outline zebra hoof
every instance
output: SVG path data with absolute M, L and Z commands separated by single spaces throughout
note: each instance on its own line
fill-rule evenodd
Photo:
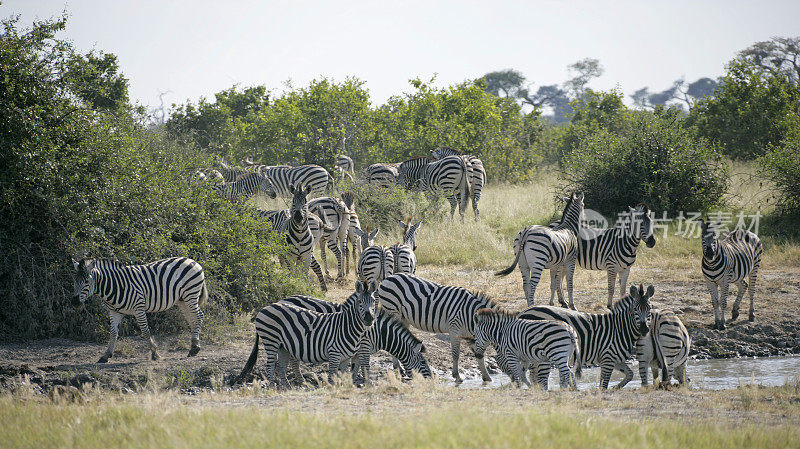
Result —
M 110 356 L 106 354 L 104 354 L 98 361 L 97 363 L 107 363 Z
M 151 353 L 151 360 L 156 361 L 160 359 L 160 357 L 158 353 L 154 351 L 152 352 Z
M 748 321 L 750 322 L 754 322 L 755 318 L 754 314 L 750 314 L 748 317 Z
M 731 321 L 733 321 L 737 319 L 739 315 L 739 310 L 737 309 L 733 309 L 731 313 Z
M 199 345 L 194 345 L 196 346 L 192 346 L 187 356 L 188 357 L 192 357 L 198 354 L 201 348 Z

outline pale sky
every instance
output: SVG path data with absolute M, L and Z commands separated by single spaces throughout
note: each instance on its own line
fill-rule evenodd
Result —
M 691 81 L 703 76 L 718 77 L 736 52 L 757 41 L 779 36 L 800 36 L 800 1 L 500 1 L 323 1 L 193 1 L 5 0 L 0 8 L 0 17 L 22 14 L 22 23 L 58 15 L 66 8 L 70 16 L 66 32 L 60 34 L 83 51 L 95 49 L 116 54 L 123 72 L 130 80 L 130 98 L 151 107 L 158 105 L 158 91 L 172 91 L 165 98 L 166 104 L 196 101 L 236 84 L 246 86 L 262 84 L 279 94 L 289 78 L 297 88 L 322 75 L 339 81 L 351 75 L 364 80 L 374 103 L 380 104 L 389 97 L 411 90 L 407 80 L 417 77 L 428 79 L 436 72 L 439 86 L 476 78 L 490 71 L 513 68 L 522 72 L 536 86 L 563 82 L 568 78 L 567 65 L 586 57 L 599 59 L 606 73 L 589 86 L 602 89 L 620 87 L 626 95 L 644 86 L 661 91 L 682 75 Z

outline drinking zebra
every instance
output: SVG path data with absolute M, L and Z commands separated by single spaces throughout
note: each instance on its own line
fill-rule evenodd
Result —
M 607 389 L 614 368 L 622 371 L 626 376 L 615 388 L 623 388 L 633 377 L 633 372 L 626 360 L 633 358 L 636 342 L 649 331 L 650 307 L 649 299 L 654 295 L 654 286 L 648 286 L 647 291 L 641 286 L 631 286 L 630 293 L 615 303 L 610 313 L 600 314 L 583 313 L 558 307 L 546 306 L 532 306 L 518 314 L 520 319 L 562 321 L 571 325 L 578 335 L 578 342 L 580 347 L 581 361 L 584 366 L 599 365 L 601 369 L 600 389 Z
M 638 340 L 636 346 L 636 358 L 639 363 L 639 373 L 643 385 L 648 385 L 647 367 L 651 367 L 654 384 L 657 383 L 660 368 L 662 372 L 662 382 L 668 383 L 673 375 L 681 385 L 686 384 L 686 366 L 691 346 L 691 337 L 680 319 L 674 312 L 667 310 L 651 310 L 649 333 Z
M 639 204 L 635 208 L 629 207 L 628 219 L 621 225 L 606 229 L 582 228 L 578 237 L 578 265 L 588 270 L 606 270 L 608 281 L 608 298 L 607 307 L 611 309 L 616 279 L 619 275 L 620 298 L 624 296 L 626 286 L 631 267 L 635 261 L 640 240 L 643 240 L 648 248 L 654 247 L 656 243 L 653 233 L 653 221 L 650 215 L 650 210 L 645 204 Z
M 364 178 L 367 183 L 374 184 L 380 187 L 387 188 L 397 184 L 399 173 L 398 169 L 400 164 L 394 163 L 378 163 L 368 166 L 364 171 Z
M 701 220 L 703 258 L 702 259 L 702 272 L 711 295 L 715 318 L 714 329 L 725 329 L 725 319 L 724 315 L 727 304 L 727 297 L 730 284 L 736 284 L 738 288 L 738 293 L 731 312 L 731 320 L 737 320 L 739 313 L 740 304 L 746 289 L 749 295 L 750 303 L 748 319 L 754 321 L 754 293 L 757 275 L 763 250 L 761 241 L 756 234 L 745 230 L 735 230 L 720 241 L 717 236 L 717 230 L 720 223 L 714 224 Z
M 375 245 L 374 240 L 380 230 L 377 227 L 371 234 L 367 228 L 366 232 L 357 229 L 355 233 L 361 237 L 362 245 L 362 253 L 358 265 L 358 275 L 360 280 L 367 281 L 373 281 L 380 282 L 388 276 L 392 274 L 394 270 L 394 260 L 392 252 L 390 248 L 382 245 Z
M 261 192 L 270 198 L 276 198 L 276 192 L 273 185 L 268 177 L 258 173 L 248 173 L 239 177 L 236 181 L 212 186 L 221 197 L 228 199 L 235 199 L 243 197 L 249 198 L 251 196 Z
M 519 262 L 523 285 L 528 306 L 533 306 L 535 292 L 543 269 L 550 269 L 551 285 L 550 305 L 553 305 L 554 295 L 557 291 L 559 300 L 562 306 L 566 307 L 561 288 L 562 279 L 566 276 L 566 281 L 569 299 L 569 307 L 575 309 L 573 298 L 573 279 L 578 249 L 578 235 L 581 227 L 580 218 L 583 211 L 583 193 L 577 194 L 573 193 L 570 198 L 565 199 L 566 203 L 560 222 L 551 227 L 535 225 L 526 228 L 519 232 L 514 242 L 515 258 L 511 266 L 496 273 L 497 276 L 505 276 L 511 273 Z
M 469 192 L 471 175 L 471 167 L 461 156 L 449 156 L 432 162 L 427 157 L 411 159 L 402 163 L 399 168 L 398 183 L 410 189 L 417 188 L 432 194 L 440 193 L 446 196 L 451 206 L 451 220 L 454 216 L 455 210 L 458 204 L 461 220 L 463 221 L 467 204 L 469 200 Z
M 289 186 L 301 184 L 310 189 L 310 194 L 317 196 L 323 195 L 328 186 L 330 176 L 327 170 L 320 166 L 316 165 L 304 165 L 295 167 L 285 166 L 265 166 L 261 169 L 261 173 L 269 177 L 272 182 L 278 196 L 285 197 L 289 197 L 293 195 Z
M 175 257 L 157 261 L 142 265 L 123 265 L 115 261 L 100 259 L 73 260 L 74 268 L 74 288 L 73 305 L 80 306 L 90 297 L 95 294 L 102 298 L 110 314 L 110 331 L 109 346 L 97 363 L 105 363 L 113 356 L 119 325 L 124 315 L 134 316 L 143 336 L 149 343 L 152 360 L 158 360 L 157 346 L 150 332 L 146 314 L 163 311 L 177 305 L 192 331 L 191 346 L 188 356 L 194 356 L 200 351 L 199 336 L 204 315 L 199 306 L 209 297 L 203 269 L 195 260 L 183 257 Z
M 547 391 L 549 374 L 552 365 L 558 370 L 561 388 L 570 388 L 577 389 L 574 373 L 570 367 L 570 360 L 574 354 L 575 365 L 580 373 L 581 360 L 576 331 L 568 323 L 557 321 L 518 319 L 518 313 L 512 313 L 500 310 L 480 309 L 476 315 L 474 350 L 476 357 L 483 358 L 487 345 L 491 344 L 496 347 L 498 354 L 502 354 L 501 360 L 503 368 L 518 386 L 521 381 L 530 387 L 525 372 L 528 366 L 533 365 L 532 373 L 536 373 L 536 379 L 543 389 Z
M 266 356 L 266 376 L 271 385 L 277 385 L 279 380 L 285 386 L 290 386 L 286 374 L 286 366 L 291 358 L 308 363 L 319 363 L 328 362 L 328 381 L 330 382 L 343 361 L 349 360 L 354 356 L 365 333 L 373 321 L 375 307 L 373 294 L 377 285 L 356 281 L 355 292 L 343 303 L 339 312 L 331 313 L 320 313 L 287 304 L 272 304 L 262 309 L 254 319 L 256 334 L 254 346 L 243 370 L 230 385 L 234 385 L 242 381 L 253 368 L 257 360 L 259 348 L 259 340 L 262 340 Z
M 286 236 L 288 248 L 288 258 L 294 261 L 298 265 L 302 265 L 302 274 L 307 275 L 309 267 L 313 269 L 320 283 L 320 287 L 323 291 L 327 291 L 327 287 L 325 281 L 321 268 L 313 253 L 314 246 L 317 242 L 312 233 L 309 226 L 309 213 L 307 205 L 307 196 L 311 191 L 311 187 L 302 186 L 302 183 L 296 186 L 292 185 L 288 186 L 293 196 L 292 204 L 290 210 L 290 219 Z
M 369 383 L 369 363 L 370 355 L 380 350 L 384 350 L 401 362 L 403 367 L 402 374 L 406 377 L 411 377 L 411 371 L 418 371 L 425 377 L 431 377 L 431 372 L 427 362 L 422 354 L 426 349 L 421 341 L 411 333 L 409 329 L 392 316 L 378 308 L 373 324 L 366 332 L 360 343 L 354 360 L 353 373 L 354 383 L 360 374 L 365 381 Z M 342 305 L 304 295 L 294 295 L 281 300 L 278 304 L 285 303 L 322 313 L 332 313 L 341 311 Z M 297 361 L 293 359 L 292 366 L 296 381 L 302 379 Z
M 458 366 L 462 338 L 474 338 L 474 316 L 479 309 L 496 308 L 498 304 L 482 293 L 476 294 L 460 287 L 442 285 L 408 274 L 403 273 L 387 277 L 379 286 L 376 297 L 381 307 L 388 312 L 397 316 L 404 324 L 413 326 L 426 332 L 449 334 L 450 338 L 453 361 L 452 375 L 456 382 L 461 382 Z M 483 358 L 479 357 L 478 362 L 484 383 L 491 381 Z
M 335 164 L 335 169 L 339 172 L 341 179 L 348 177 L 351 182 L 354 182 L 355 175 L 354 164 L 353 160 L 349 156 L 343 155 L 338 155 Z
M 404 227 L 403 236 L 403 243 L 398 243 L 390 247 L 392 253 L 394 264 L 393 274 L 404 273 L 415 274 L 417 263 L 415 253 L 417 232 L 422 223 L 422 220 L 412 225 L 409 217 L 407 223 L 397 220 Z
M 478 205 L 481 196 L 482 190 L 487 181 L 486 171 L 481 160 L 473 155 L 462 155 L 451 148 L 441 147 L 432 151 L 433 158 L 438 160 L 450 156 L 460 156 L 470 167 L 470 185 L 472 206 L 476 221 L 480 220 Z
M 326 275 L 329 275 L 325 251 L 325 245 L 333 252 L 337 260 L 338 272 L 337 278 L 342 278 L 344 275 L 344 262 L 342 252 L 347 252 L 346 242 L 350 224 L 350 210 L 343 201 L 332 197 L 322 197 L 313 199 L 308 202 L 308 209 L 332 227 L 336 229 L 336 232 L 331 232 L 323 233 L 320 247 L 324 270 Z

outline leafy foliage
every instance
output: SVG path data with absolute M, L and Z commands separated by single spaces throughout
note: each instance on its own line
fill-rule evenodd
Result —
M 759 158 L 760 174 L 770 180 L 777 187 L 778 201 L 778 212 L 796 220 L 800 219 L 800 136 L 796 135 L 777 145 L 771 146 L 763 157 Z

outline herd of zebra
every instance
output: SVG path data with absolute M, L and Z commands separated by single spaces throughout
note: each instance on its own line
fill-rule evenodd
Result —
M 298 363 L 328 363 L 329 380 L 339 370 L 352 365 L 354 382 L 369 382 L 369 356 L 380 349 L 389 352 L 405 378 L 414 370 L 429 378 L 433 374 L 424 356 L 425 346 L 409 329 L 448 335 L 452 350 L 452 377 L 461 382 L 458 366 L 462 341 L 466 341 L 477 359 L 483 381 L 491 381 L 484 359 L 487 345 L 496 348 L 496 363 L 517 384 L 530 384 L 526 371 L 545 390 L 552 367 L 558 370 L 561 388 L 575 388 L 583 366 L 600 366 L 600 388 L 607 388 L 614 369 L 626 375 L 616 388 L 621 388 L 634 377 L 628 361 L 636 357 L 643 385 L 648 383 L 648 367 L 666 383 L 673 377 L 684 384 L 691 341 L 688 331 L 675 312 L 651 309 L 654 286 L 625 286 L 641 240 L 650 248 L 656 245 L 649 208 L 644 203 L 629 209 L 627 219 L 614 228 L 599 230 L 582 226 L 583 194 L 574 193 L 568 197 L 560 220 L 547 226 L 533 225 L 520 230 L 513 244 L 515 258 L 511 266 L 495 274 L 505 277 L 519 264 L 527 306 L 523 311 L 508 311 L 486 295 L 455 286 L 442 285 L 416 276 L 417 232 L 423 222 L 402 221 L 402 242 L 390 247 L 374 244 L 379 230 L 362 229 L 354 207 L 354 194 L 345 191 L 339 198 L 323 196 L 332 178 L 322 166 L 262 166 L 251 164 L 243 169 L 222 165 L 219 170 L 197 172 L 202 179 L 218 177 L 224 182 L 213 187 L 227 199 L 259 193 L 292 197 L 288 210 L 257 211 L 287 238 L 288 250 L 283 259 L 313 270 L 325 291 L 325 278 L 313 252 L 319 241 L 326 273 L 325 245 L 336 255 L 340 279 L 349 269 L 348 242 L 353 242 L 353 265 L 358 274 L 354 292 L 342 305 L 303 295 L 290 296 L 263 308 L 254 318 L 256 334 L 250 357 L 232 386 L 247 379 L 263 346 L 266 356 L 266 378 L 272 386 L 290 386 L 286 370 L 291 362 L 295 382 L 302 382 Z M 110 313 L 110 345 L 98 362 L 104 363 L 113 356 L 119 323 L 124 315 L 133 315 L 150 346 L 152 359 L 158 359 L 157 346 L 149 332 L 145 313 L 163 311 L 177 304 L 193 332 L 189 356 L 197 355 L 203 314 L 200 305 L 208 296 L 203 269 L 196 261 L 183 257 L 129 266 L 98 258 L 74 261 L 75 306 L 96 294 L 103 299 Z M 715 328 L 724 329 L 729 284 L 740 287 L 730 317 L 737 319 L 742 296 L 748 290 L 750 302 L 749 319 L 754 320 L 753 296 L 762 250 L 761 242 L 753 232 L 737 230 L 720 239 L 717 223 L 702 222 L 703 272 L 715 312 Z M 439 148 L 433 152 L 435 159 L 417 158 L 398 164 L 374 164 L 365 171 L 367 182 L 396 182 L 409 188 L 443 191 L 450 199 L 452 217 L 457 204 L 462 217 L 471 197 L 477 221 L 479 217 L 477 204 L 487 176 L 479 159 Z M 608 313 L 578 313 L 573 302 L 573 276 L 576 266 L 608 273 Z M 543 270 L 551 270 L 550 305 L 534 305 L 534 294 Z M 340 178 L 355 179 L 352 159 L 340 155 L 336 165 Z M 618 276 L 621 299 L 612 302 Z M 361 253 L 356 267 L 356 241 L 360 242 Z M 561 291 L 565 278 L 568 292 L 568 302 Z M 556 294 L 562 307 L 553 306 Z

